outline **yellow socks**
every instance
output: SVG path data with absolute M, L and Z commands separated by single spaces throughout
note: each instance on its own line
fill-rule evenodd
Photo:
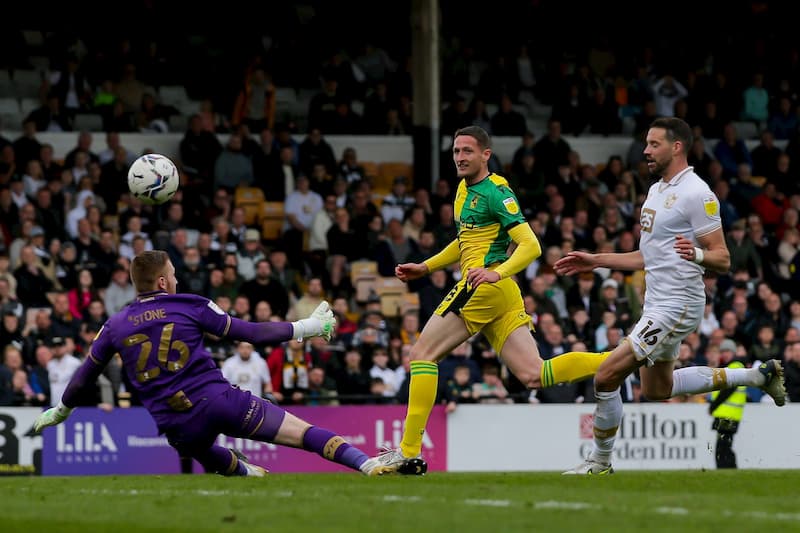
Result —
M 423 434 L 431 411 L 435 402 L 438 388 L 438 365 L 430 361 L 416 360 L 410 362 L 410 369 L 411 379 L 409 389 L 409 400 L 401 448 L 404 457 L 415 457 L 420 454 Z
M 591 353 L 593 352 L 569 352 L 543 362 L 540 379 L 543 388 L 552 386 L 559 383 L 580 381 L 594 375 L 602 362 L 609 356 L 611 352 Z

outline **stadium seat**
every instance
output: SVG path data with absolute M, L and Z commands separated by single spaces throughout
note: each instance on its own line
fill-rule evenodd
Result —
M 35 70 L 15 70 L 13 74 L 13 79 L 17 96 L 21 98 L 36 98 L 38 102 L 39 93 L 42 86 L 43 79 L 41 71 Z
M 258 187 L 240 186 L 235 189 L 234 201 L 236 206 L 253 203 L 259 203 L 264 201 L 264 194 L 262 189 Z
M 359 163 L 364 170 L 365 177 L 369 180 L 375 180 L 379 173 L 379 166 L 377 163 L 370 161 L 360 161 Z
M 236 207 L 241 207 L 244 211 L 245 216 L 244 221 L 245 225 L 254 225 L 259 223 L 261 219 L 261 215 L 263 211 L 263 206 L 259 203 L 254 203 L 252 204 L 245 204 Z
M 29 63 L 37 70 L 41 72 L 48 72 L 50 69 L 50 58 L 46 56 L 42 55 L 33 55 L 28 58 Z
M 403 305 L 405 296 L 408 292 L 407 284 L 394 277 L 380 277 L 376 282 L 375 287 L 375 291 L 380 298 L 381 304 L 381 311 L 384 316 L 389 317 L 400 316 Z
M 377 278 L 361 278 L 354 284 L 355 294 L 355 302 L 362 305 L 368 302 L 371 296 L 377 296 L 376 288 Z
M 279 201 L 265 201 L 262 205 L 262 213 L 261 215 L 262 219 L 277 219 L 283 221 L 285 214 L 284 207 L 284 203 Z
M 403 295 L 400 305 L 400 314 L 402 315 L 409 311 L 419 311 L 420 305 L 419 294 L 414 292 L 408 292 Z
M 245 225 L 254 225 L 259 223 L 262 217 L 263 212 L 264 196 L 262 189 L 255 187 L 247 187 L 241 186 L 236 188 L 234 195 L 234 206 L 243 208 L 245 212 Z
M 171 106 L 178 108 L 190 99 L 184 86 L 182 85 L 163 85 L 158 90 L 158 97 L 162 105 Z
M 757 139 L 759 136 L 759 130 L 758 126 L 754 123 L 749 121 L 735 121 L 734 125 L 739 138 L 744 140 L 751 139 Z
M 377 297 L 376 283 L 379 278 L 376 261 L 362 260 L 357 261 L 353 261 L 350 266 L 350 275 L 351 283 L 355 290 L 355 299 L 357 303 L 364 304 L 374 293 Z
M 261 221 L 262 232 L 261 230 L 262 239 L 268 241 L 275 241 L 281 237 L 283 228 L 283 220 L 265 219 Z
M 103 120 L 101 115 L 94 113 L 79 113 L 75 115 L 73 127 L 75 131 L 82 131 L 99 132 L 103 131 Z
M 297 93 L 295 89 L 291 87 L 276 87 L 275 92 L 276 105 L 289 105 L 293 104 L 297 102 Z
M 368 260 L 358 260 L 356 261 L 352 261 L 350 265 L 350 273 L 351 283 L 355 284 L 356 281 L 361 278 L 370 277 L 374 278 L 378 276 L 377 262 Z
M 261 217 L 260 222 L 262 229 L 262 237 L 264 240 L 271 241 L 277 240 L 282 234 L 284 221 L 284 202 L 264 201 L 261 204 Z
M 170 132 L 184 132 L 188 129 L 189 115 L 187 114 L 173 114 L 169 116 L 169 128 Z
M 407 178 L 409 185 L 408 190 L 413 190 L 413 164 L 404 162 L 384 162 L 379 165 L 378 175 L 373 184 L 373 189 L 383 191 L 391 191 L 393 181 L 396 177 L 401 176 Z
M 20 99 L 20 110 L 22 114 L 26 116 L 34 110 L 38 108 L 42 105 L 41 100 L 37 97 L 24 97 Z
M 7 69 L 0 69 L 0 97 L 16 97 L 16 90 L 13 82 Z
M 12 97 L 0 97 L 0 114 L 20 114 L 20 107 L 19 103 L 17 99 Z

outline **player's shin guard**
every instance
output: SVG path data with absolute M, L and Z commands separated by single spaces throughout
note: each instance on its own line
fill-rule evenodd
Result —
M 609 392 L 595 391 L 595 397 L 597 402 L 594 417 L 594 447 L 590 459 L 604 463 L 610 463 L 615 439 L 623 415 L 623 406 L 619 387 L 615 391 Z
M 543 388 L 552 386 L 561 383 L 570 383 L 578 381 L 594 376 L 599 366 L 610 354 L 610 352 L 592 353 L 594 352 L 569 352 L 543 362 L 540 380 Z
M 324 458 L 337 463 L 342 464 L 356 470 L 368 459 L 367 455 L 357 448 L 345 441 L 344 438 L 326 429 L 315 426 L 311 426 L 305 433 L 303 437 L 303 447 L 305 450 L 315 452 Z
M 438 365 L 430 361 L 416 360 L 410 362 L 410 369 L 411 377 L 409 389 L 409 401 L 401 445 L 402 455 L 408 458 L 418 456 L 421 451 L 423 434 L 431 411 L 435 402 L 438 386 Z

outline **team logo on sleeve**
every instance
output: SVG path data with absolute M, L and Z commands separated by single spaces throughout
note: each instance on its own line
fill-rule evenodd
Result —
M 651 233 L 653 232 L 654 220 L 656 215 L 656 211 L 652 209 L 648 208 L 644 208 L 641 210 L 640 223 L 641 227 L 641 231 Z
M 514 198 L 505 198 L 502 202 L 509 214 L 515 215 L 519 213 L 519 207 L 516 202 Z
M 704 197 L 703 202 L 705 212 L 707 216 L 712 217 L 719 215 L 719 205 L 717 199 L 713 195 Z
M 220 315 L 225 315 L 226 313 L 215 303 L 214 302 L 209 300 L 207 304 L 207 305 L 211 310 Z

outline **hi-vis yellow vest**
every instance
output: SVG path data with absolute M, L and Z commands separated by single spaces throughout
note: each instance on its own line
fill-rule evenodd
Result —
M 728 397 L 725 402 L 715 409 L 711 416 L 716 418 L 727 419 L 737 421 L 741 421 L 744 407 L 747 401 L 746 386 L 738 386 L 735 392 Z M 744 368 L 744 365 L 738 361 L 734 361 L 729 364 L 727 368 Z M 712 403 L 719 393 L 719 391 L 714 391 L 711 397 Z

